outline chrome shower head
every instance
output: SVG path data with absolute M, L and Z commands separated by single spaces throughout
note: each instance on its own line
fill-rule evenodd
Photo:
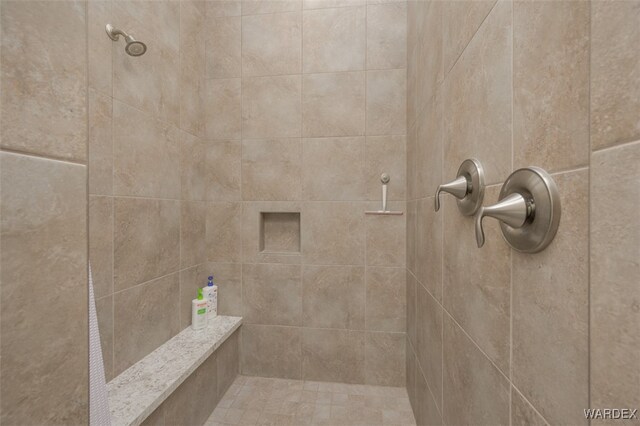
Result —
M 142 42 L 136 40 L 129 36 L 125 39 L 127 43 L 125 49 L 126 52 L 131 56 L 140 56 L 145 53 L 147 49 L 146 45 Z
M 146 45 L 142 42 L 135 40 L 132 36 L 121 30 L 114 28 L 112 25 L 108 24 L 106 26 L 106 31 L 108 35 L 111 40 L 115 41 L 119 40 L 119 37 L 121 34 L 124 38 L 126 43 L 125 49 L 126 53 L 132 56 L 140 56 L 144 54 L 147 49 Z

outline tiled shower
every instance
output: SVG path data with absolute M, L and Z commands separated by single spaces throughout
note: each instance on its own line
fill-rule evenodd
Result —
M 640 409 L 640 228 L 634 214 L 640 204 L 640 59 L 640 5 L 639 1 L 383 0 L 87 0 L 33 1 L 1 0 L 0 105 L 0 424 L 85 424 L 89 423 L 87 266 L 91 265 L 106 381 L 111 381 L 156 352 L 191 325 L 191 301 L 212 274 L 219 287 L 218 315 L 242 317 L 242 325 L 229 341 L 238 346 L 211 356 L 144 424 L 200 424 L 213 412 L 206 424 L 416 424 L 421 425 L 588 424 L 585 408 Z M 503 182 L 517 169 L 534 166 L 545 170 L 558 187 L 562 215 L 555 239 L 540 253 L 519 253 L 506 242 L 496 219 L 485 219 L 486 244 L 477 248 L 473 217 L 461 215 L 454 197 L 443 193 L 440 211 L 434 209 L 436 187 L 454 179 L 462 161 L 475 157 L 485 169 L 484 207 L 498 202 Z M 196 415 L 178 417 L 176 407 L 205 394 L 212 376 L 230 386 L 224 395 L 215 394 Z M 143 56 L 131 56 L 104 32 L 107 23 L 127 31 L 148 46 Z M 387 209 L 401 214 L 364 214 L 381 210 L 382 173 L 389 174 Z M 271 400 L 288 402 L 287 411 L 268 411 Z

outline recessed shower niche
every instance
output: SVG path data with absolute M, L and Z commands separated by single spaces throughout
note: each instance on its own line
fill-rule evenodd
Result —
M 300 212 L 260 212 L 259 249 L 260 253 L 284 253 L 299 254 L 301 244 L 300 239 L 301 235 L 300 228 Z

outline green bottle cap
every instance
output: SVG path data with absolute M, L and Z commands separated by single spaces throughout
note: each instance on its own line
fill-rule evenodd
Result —
M 198 290 L 197 300 L 203 300 L 203 295 L 202 290 L 200 287 Z

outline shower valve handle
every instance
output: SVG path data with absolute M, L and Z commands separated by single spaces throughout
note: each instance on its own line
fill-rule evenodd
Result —
M 536 253 L 546 248 L 554 238 L 559 225 L 561 213 L 561 207 L 559 191 L 552 177 L 545 171 L 537 167 L 526 167 L 514 171 L 507 179 L 502 187 L 496 204 L 491 206 L 479 208 L 475 216 L 475 233 L 478 247 L 482 247 L 485 241 L 482 223 L 484 217 L 489 216 L 499 220 L 502 233 L 505 240 L 513 249 L 523 253 Z
M 446 184 L 439 185 L 436 191 L 434 199 L 435 207 L 435 211 L 440 210 L 440 193 L 445 192 L 451 194 L 457 198 L 457 205 L 460 212 L 466 216 L 471 216 L 475 213 L 482 203 L 484 192 L 484 173 L 481 163 L 476 159 L 470 158 L 463 161 L 458 170 L 456 179 Z
M 494 205 L 486 207 L 480 207 L 475 216 L 475 231 L 477 244 L 479 248 L 484 245 L 485 239 L 482 222 L 484 217 L 492 217 L 497 219 L 507 225 L 513 228 L 521 228 L 533 215 L 535 208 L 532 200 L 528 200 L 522 195 L 518 193 L 514 193 L 509 195 Z
M 450 182 L 446 184 L 439 185 L 436 191 L 434 200 L 435 202 L 435 211 L 439 211 L 440 207 L 440 192 L 446 192 L 454 196 L 459 199 L 463 199 L 472 189 L 472 185 L 471 181 L 464 176 L 461 176 Z

